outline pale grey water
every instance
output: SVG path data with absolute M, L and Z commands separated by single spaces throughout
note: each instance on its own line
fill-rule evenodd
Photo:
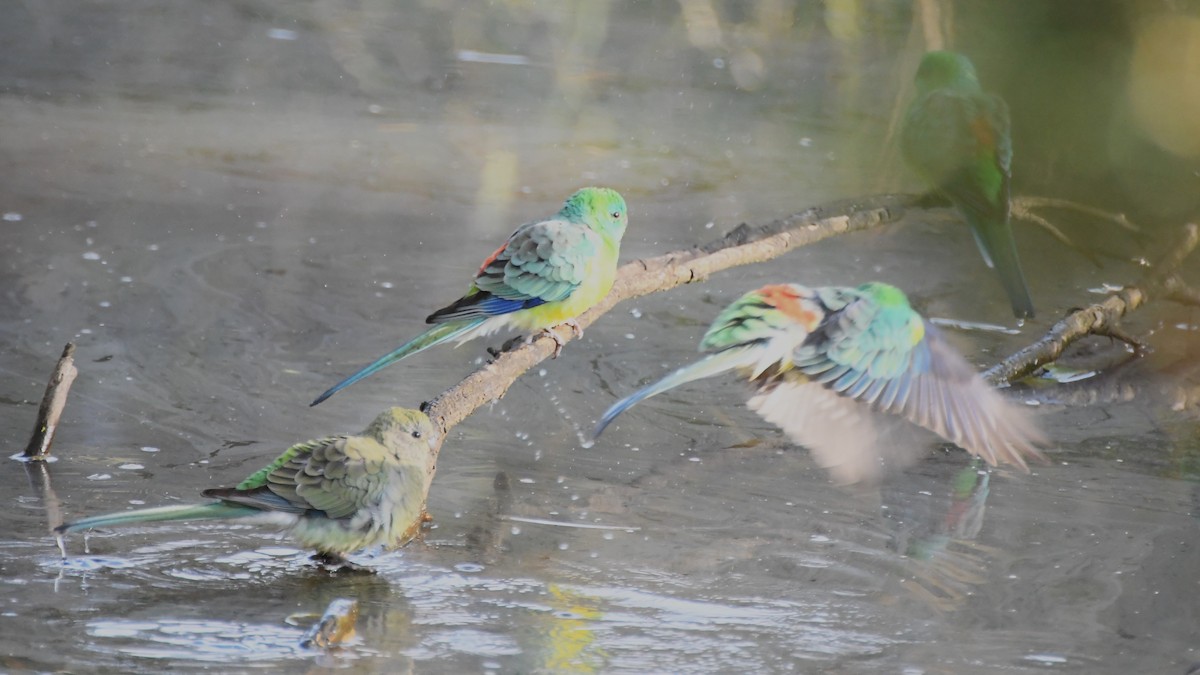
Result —
M 47 473 L 68 516 L 194 499 L 202 487 L 235 482 L 294 441 L 359 428 L 386 405 L 417 405 L 465 376 L 485 355 L 485 343 L 425 353 L 309 410 L 313 395 L 422 327 L 424 315 L 458 296 L 478 262 L 521 221 L 549 213 L 582 184 L 612 185 L 630 200 L 624 260 L 704 243 L 741 222 L 758 223 L 841 197 L 918 188 L 888 145 L 887 127 L 921 50 L 907 3 L 798 3 L 292 4 L 263 1 L 240 3 L 17 3 L 0 26 L 0 213 L 0 414 L 9 455 L 23 448 L 47 374 L 65 341 L 76 340 L 80 370 Z M 617 397 L 691 357 L 706 323 L 731 298 L 768 280 L 841 285 L 882 278 L 902 286 L 928 315 L 1011 326 L 1007 303 L 952 214 L 941 210 L 618 307 L 563 352 L 450 433 L 429 502 L 436 524 L 422 544 L 371 560 L 376 577 L 327 577 L 285 540 L 242 526 L 174 524 L 106 532 L 70 539 L 65 563 L 46 531 L 46 500 L 15 461 L 0 476 L 8 515 L 0 526 L 0 670 L 77 671 L 308 670 L 479 672 L 1182 673 L 1200 657 L 1197 310 L 1156 303 L 1129 323 L 1156 351 L 1103 377 L 1018 395 L 1042 402 L 1053 462 L 1028 476 L 1004 470 L 974 475 L 964 453 L 938 453 L 877 489 L 839 489 L 798 449 L 745 409 L 739 384 L 719 379 L 676 390 L 628 412 L 594 448 L 582 449 L 579 435 Z M 1018 192 L 1066 197 L 1129 214 L 1150 231 L 1148 248 L 1096 220 L 1053 212 L 1068 234 L 1128 258 L 1150 253 L 1196 210 L 1195 161 L 1156 151 L 1129 126 L 1117 79 L 1136 19 L 1121 2 L 1078 14 L 978 3 L 958 8 L 962 42 L 1014 107 Z M 1016 232 L 1040 316 L 1015 335 L 974 331 L 961 335 L 969 359 L 983 366 L 1024 344 L 1102 285 L 1132 282 L 1142 271 L 1111 258 L 1099 269 L 1029 224 Z M 332 656 L 297 647 L 305 628 L 338 596 L 363 604 L 357 640 Z M 1076 362 L 1107 365 L 1124 350 L 1092 339 Z M 974 476 L 977 485 L 952 500 L 951 485 Z

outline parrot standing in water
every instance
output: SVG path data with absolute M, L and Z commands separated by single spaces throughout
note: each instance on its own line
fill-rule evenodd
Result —
M 735 369 L 747 377 L 757 390 L 748 406 L 812 451 L 816 460 L 843 483 L 879 479 L 883 460 L 912 461 L 896 450 L 896 434 L 878 421 L 878 412 L 892 413 L 932 432 L 993 464 L 1006 462 L 1028 471 L 1025 458 L 1044 459 L 1036 446 L 1046 441 L 1023 410 L 1005 400 L 911 307 L 901 290 L 883 283 L 870 283 L 857 287 L 807 287 L 796 284 L 769 285 L 741 296 L 720 314 L 702 339 L 701 348 L 708 355 L 617 402 L 602 415 L 592 435 L 596 438 L 616 416 L 643 400 L 684 383 Z
M 316 559 L 328 564 L 346 564 L 343 555 L 377 545 L 396 549 L 415 537 L 425 516 L 424 505 L 433 476 L 438 433 L 425 413 L 397 407 L 382 413 L 358 436 L 341 435 L 295 444 L 271 463 L 232 488 L 204 489 L 202 496 L 216 500 L 205 504 L 165 506 L 89 517 L 56 527 L 57 534 L 92 528 L 150 522 L 213 519 L 241 519 L 285 529 L 299 542 L 318 551 Z
M 966 220 L 987 265 L 996 269 L 1010 301 L 1014 315 L 1020 319 L 1034 317 L 1033 304 L 1021 268 L 1010 224 L 1011 134 L 1008 108 L 1003 99 L 982 91 L 973 65 L 967 57 L 953 52 L 935 51 L 924 55 L 916 75 L 916 97 L 907 110 L 901 132 L 901 151 L 907 162 L 934 190 L 950 200 Z
M 464 297 L 428 316 L 425 322 L 436 325 L 320 394 L 310 405 L 314 406 L 347 387 L 408 356 L 453 339 L 459 343 L 507 328 L 543 332 L 556 341 L 556 358 L 564 343 L 550 328 L 566 323 L 580 336 L 582 331 L 574 320 L 607 295 L 615 279 L 620 243 L 628 222 L 627 207 L 621 195 L 612 189 L 592 187 L 581 189 L 568 198 L 558 213 L 550 219 L 522 225 L 482 263 Z

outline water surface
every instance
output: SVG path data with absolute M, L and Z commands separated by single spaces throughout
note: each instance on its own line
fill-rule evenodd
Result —
M 924 45 L 909 3 L 719 3 L 307 5 L 259 2 L 110 6 L 25 2 L 0 27 L 0 163 L 0 285 L 0 414 L 10 455 L 24 446 L 48 372 L 66 340 L 77 341 L 80 372 L 46 471 L 11 463 L 0 477 L 9 515 L 0 529 L 3 670 L 237 671 L 345 668 L 362 671 L 479 672 L 1184 673 L 1197 654 L 1198 531 L 1197 310 L 1151 304 L 1126 325 L 1155 349 L 1132 362 L 1121 345 L 1095 338 L 1074 352 L 1072 363 L 1103 376 L 1012 392 L 1019 401 L 1038 404 L 1053 460 L 1030 475 L 984 468 L 945 448 L 877 488 L 836 488 L 806 454 L 743 407 L 745 389 L 732 379 L 709 380 L 662 395 L 625 414 L 595 447 L 583 449 L 579 437 L 615 399 L 690 358 L 707 323 L 732 298 L 767 281 L 849 285 L 876 278 L 902 286 L 927 315 L 1016 329 L 952 331 L 969 358 L 983 367 L 1033 339 L 1068 310 L 1101 297 L 1092 290 L 1132 282 L 1196 207 L 1195 158 L 1172 153 L 1132 122 L 1123 86 L 1141 18 L 1108 2 L 1083 21 L 1068 10 L 956 6 L 956 42 L 1013 106 L 1016 192 L 1069 198 L 1131 216 L 1144 236 L 1065 210 L 1045 214 L 1103 261 L 1098 267 L 1029 223 L 1015 228 L 1040 317 L 1021 327 L 951 211 L 914 212 L 900 224 L 823 244 L 671 292 L 625 303 L 447 438 L 429 505 L 435 521 L 423 544 L 360 561 L 378 568 L 376 576 L 327 576 L 287 541 L 251 527 L 212 523 L 147 526 L 69 538 L 65 562 L 46 530 L 48 507 L 83 514 L 191 500 L 205 487 L 235 482 L 296 440 L 359 429 L 382 408 L 428 400 L 483 362 L 485 343 L 424 353 L 310 410 L 312 396 L 422 327 L 425 315 L 458 296 L 480 260 L 521 221 L 550 214 L 574 188 L 597 183 L 620 189 L 631 205 L 625 260 L 704 243 L 742 222 L 759 223 L 842 197 L 920 188 L 898 160 L 889 133 Z M 357 598 L 362 610 L 355 639 L 331 655 L 299 648 L 305 630 L 334 598 Z

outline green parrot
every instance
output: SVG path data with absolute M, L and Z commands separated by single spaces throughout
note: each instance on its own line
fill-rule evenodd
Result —
M 946 51 L 936 51 L 925 54 L 916 75 L 916 97 L 907 110 L 901 133 L 901 151 L 910 166 L 936 191 L 951 201 L 967 221 L 986 264 L 996 269 L 1017 318 L 1034 317 L 1034 307 L 1022 272 L 1010 223 L 1011 134 L 1008 108 L 1003 99 L 982 90 L 972 63 L 963 55 Z
M 436 325 L 320 394 L 310 405 L 317 405 L 339 391 L 408 356 L 453 339 L 459 343 L 507 328 L 543 332 L 556 341 L 556 357 L 563 343 L 550 328 L 566 323 L 579 335 L 583 333 L 574 319 L 605 297 L 615 280 L 620 243 L 628 222 L 627 207 L 621 195 L 612 189 L 591 187 L 575 192 L 552 219 L 523 224 L 483 262 L 464 297 L 428 316 L 425 322 Z
M 331 564 L 344 562 L 344 554 L 379 545 L 395 549 L 415 537 L 425 516 L 424 505 L 433 476 L 438 434 L 429 418 L 419 411 L 395 407 L 379 415 L 359 436 L 339 435 L 297 444 L 233 488 L 204 489 L 202 496 L 218 500 L 204 504 L 167 506 L 94 516 L 56 527 L 58 534 L 84 529 L 149 522 L 209 519 L 240 519 L 284 529 L 305 546 L 317 549 L 317 559 Z
M 912 461 L 897 451 L 898 439 L 892 419 L 877 413 L 890 413 L 932 432 L 993 464 L 1007 462 L 1028 471 L 1026 458 L 1043 459 L 1036 446 L 1046 441 L 1023 410 L 1005 400 L 948 344 L 936 329 L 913 310 L 901 290 L 883 283 L 870 283 L 857 287 L 807 287 L 796 284 L 775 284 L 747 293 L 722 311 L 703 338 L 700 349 L 708 355 L 617 402 L 602 415 L 592 435 L 596 438 L 619 414 L 641 401 L 681 384 L 734 369 L 747 376 L 757 391 L 748 406 L 812 451 L 816 460 L 844 484 L 879 478 L 884 460 Z

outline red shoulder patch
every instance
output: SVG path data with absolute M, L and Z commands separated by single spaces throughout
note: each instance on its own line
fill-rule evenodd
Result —
M 794 286 L 786 284 L 772 284 L 759 289 L 758 293 L 764 301 L 776 308 L 788 317 L 811 330 L 819 323 L 821 316 L 819 310 L 813 306 L 806 296 L 801 294 Z
M 488 258 L 483 261 L 478 270 L 476 276 L 481 276 L 486 268 L 497 259 L 497 257 L 506 249 L 508 241 L 502 245 L 491 254 Z
M 996 136 L 995 131 L 986 116 L 981 114 L 976 116 L 971 122 L 970 127 L 972 135 L 979 144 L 988 149 L 994 149 L 996 145 Z

